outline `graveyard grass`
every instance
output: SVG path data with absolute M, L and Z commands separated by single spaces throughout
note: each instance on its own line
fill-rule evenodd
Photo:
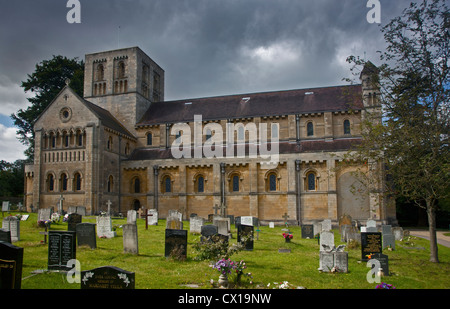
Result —
M 273 288 L 276 283 L 288 281 L 291 286 L 312 289 L 374 289 L 377 283 L 368 283 L 366 278 L 369 270 L 365 262 L 360 262 L 360 248 L 345 249 L 349 254 L 348 265 L 349 273 L 322 273 L 317 270 L 319 266 L 319 248 L 317 239 L 301 239 L 301 228 L 293 225 L 289 227 L 294 237 L 290 243 L 285 243 L 282 233 L 283 225 L 272 228 L 261 226 L 258 241 L 255 230 L 254 251 L 240 251 L 230 258 L 235 261 L 244 260 L 247 265 L 247 271 L 253 274 L 253 284 L 244 283 L 243 288 Z M 217 284 L 218 272 L 210 267 L 210 261 L 196 261 L 193 246 L 201 236 L 188 233 L 188 258 L 183 261 L 164 257 L 165 220 L 159 220 L 158 226 L 150 226 L 145 230 L 145 220 L 137 219 L 139 246 L 139 256 L 123 252 L 123 242 L 121 225 L 126 224 L 126 219 L 113 219 L 113 225 L 117 227 L 117 237 L 110 239 L 97 239 L 97 250 L 82 246 L 77 248 L 76 257 L 80 263 L 82 271 L 104 266 L 115 266 L 135 273 L 136 289 L 187 289 L 195 287 L 202 289 L 212 288 L 211 279 Z M 450 280 L 450 248 L 439 245 L 439 264 L 429 262 L 429 241 L 418 238 L 413 238 L 408 241 L 396 241 L 396 251 L 382 251 L 389 256 L 389 266 L 392 276 L 382 277 L 382 281 L 393 285 L 398 289 L 448 289 Z M 13 244 L 24 248 L 22 289 L 80 289 L 80 283 L 68 283 L 66 273 L 61 272 L 43 272 L 35 274 L 36 270 L 47 270 L 48 246 L 40 243 L 45 237 L 38 233 L 44 230 L 36 226 L 37 214 L 31 214 L 27 221 L 20 221 L 20 241 Z M 50 230 L 67 230 L 67 223 L 62 222 L 52 224 Z M 231 225 L 233 237 L 229 243 L 235 243 L 237 238 L 235 226 Z M 335 245 L 339 245 L 340 236 L 338 230 L 332 230 L 335 234 Z M 95 217 L 84 217 L 82 221 L 95 223 Z M 277 249 L 290 249 L 291 253 L 280 253 Z M 189 222 L 184 220 L 184 228 L 189 231 Z

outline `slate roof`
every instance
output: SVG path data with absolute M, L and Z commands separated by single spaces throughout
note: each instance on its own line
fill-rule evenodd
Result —
M 135 127 L 167 123 L 188 122 L 194 120 L 194 115 L 202 115 L 202 120 L 214 120 L 253 117 L 275 116 L 324 112 L 346 111 L 350 109 L 355 110 L 361 110 L 363 107 L 361 85 L 349 85 L 342 86 L 315 88 L 245 94 L 178 100 L 152 103 L 142 118 Z
M 361 138 L 349 138 L 345 139 L 340 139 L 329 141 L 318 140 L 312 141 L 300 141 L 299 143 L 291 142 L 279 142 L 279 155 L 284 154 L 316 152 L 323 152 L 346 151 L 357 145 L 361 142 Z M 131 161 L 136 160 L 146 160 L 169 159 L 174 159 L 170 148 L 165 149 L 155 148 L 144 148 L 142 149 L 136 149 L 127 160 Z M 226 160 L 226 148 L 223 147 L 223 156 Z M 245 154 L 248 155 L 248 143 L 245 146 Z M 191 153 L 191 158 L 194 158 L 194 151 L 192 148 Z M 234 145 L 234 153 L 237 153 L 236 149 L 238 146 Z

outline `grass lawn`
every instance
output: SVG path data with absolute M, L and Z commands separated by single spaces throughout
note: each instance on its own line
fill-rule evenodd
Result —
M 262 225 L 258 239 L 254 239 L 254 251 L 241 251 L 230 258 L 235 261 L 245 260 L 247 267 L 247 271 L 253 274 L 253 284 L 245 284 L 245 288 L 267 288 L 268 283 L 272 289 L 274 282 L 288 281 L 294 287 L 300 286 L 309 289 L 373 289 L 378 283 L 368 283 L 366 278 L 369 270 L 365 262 L 360 262 L 360 248 L 350 249 L 346 248 L 349 254 L 349 273 L 322 273 L 317 270 L 319 266 L 319 247 L 316 239 L 301 239 L 300 227 L 289 227 L 295 238 L 289 243 L 285 243 L 282 234 L 282 227 L 271 228 Z M 210 280 L 218 281 L 219 273 L 210 267 L 210 261 L 198 261 L 194 259 L 196 253 L 192 247 L 199 239 L 199 235 L 188 234 L 188 259 L 180 261 L 164 257 L 165 220 L 160 220 L 158 226 L 150 226 L 146 231 L 144 219 L 138 219 L 139 256 L 123 253 L 122 224 L 126 223 L 126 219 L 113 219 L 113 225 L 117 226 L 117 237 L 112 239 L 97 239 L 97 250 L 84 247 L 77 247 L 76 258 L 80 262 L 82 271 L 102 266 L 115 266 L 135 273 L 136 289 L 189 289 L 195 287 L 202 289 L 211 289 Z M 382 281 L 392 284 L 398 289 L 450 289 L 450 248 L 439 245 L 439 264 L 429 262 L 429 241 L 412 237 L 408 243 L 396 241 L 396 250 L 382 252 L 389 256 L 389 268 L 392 276 L 382 278 Z M 79 289 L 80 285 L 75 283 L 71 284 L 67 282 L 66 273 L 48 272 L 35 273 L 36 270 L 47 270 L 48 245 L 40 243 L 45 237 L 38 233 L 44 231 L 36 225 L 37 215 L 31 213 L 29 219 L 20 223 L 20 241 L 13 244 L 24 249 L 22 289 Z M 53 223 L 50 230 L 67 230 L 67 223 Z M 339 232 L 334 230 L 336 246 L 341 244 Z M 236 228 L 232 225 L 233 239 L 229 242 L 236 243 Z M 83 222 L 95 222 L 95 217 L 84 217 Z M 290 249 L 291 253 L 279 253 L 277 249 Z M 184 228 L 189 230 L 189 221 L 184 221 Z

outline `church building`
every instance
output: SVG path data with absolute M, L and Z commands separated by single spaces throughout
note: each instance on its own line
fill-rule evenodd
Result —
M 361 123 L 367 113 L 381 110 L 377 97 L 380 91 L 369 82 L 370 74 L 362 70 L 361 84 L 340 86 L 240 94 L 169 101 L 164 100 L 165 71 L 138 47 L 134 47 L 89 54 L 85 56 L 84 96 L 80 97 L 67 84 L 35 121 L 35 162 L 25 167 L 25 202 L 28 209 L 56 208 L 61 198 L 65 212 L 72 206 L 85 206 L 88 214 L 95 215 L 107 210 L 109 204 L 112 212 L 126 214 L 129 209 L 157 209 L 160 218 L 165 218 L 170 210 L 178 210 L 187 221 L 192 213 L 206 219 L 211 214 L 257 217 L 263 224 L 268 222 L 302 224 L 327 219 L 337 223 L 341 216 L 348 215 L 362 223 L 371 218 L 381 223 L 396 224 L 395 205 L 375 190 L 370 191 L 360 183 L 353 172 L 365 165 L 359 162 L 344 162 L 344 154 L 361 140 Z

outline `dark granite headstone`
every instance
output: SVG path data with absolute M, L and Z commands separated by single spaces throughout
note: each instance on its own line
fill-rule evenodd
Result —
M 165 257 L 169 257 L 174 254 L 179 257 L 187 257 L 187 230 L 183 230 L 165 229 Z
M 314 226 L 312 225 L 302 225 L 301 228 L 301 236 L 303 239 L 310 238 L 308 239 L 313 239 L 314 237 Z
M 124 270 L 116 267 L 110 266 L 105 266 L 94 269 L 86 271 L 81 271 L 81 289 L 135 289 L 135 273 Z
M 48 270 L 64 270 L 68 271 L 72 269 L 71 265 L 67 266 L 67 262 L 72 259 L 76 259 L 76 232 L 72 231 L 48 231 Z
M 10 243 L 4 242 L 0 242 L 0 289 L 20 289 L 21 287 L 22 276 L 23 254 L 23 248 L 17 247 Z
M 376 253 L 378 254 L 374 254 L 371 259 L 373 260 L 377 260 L 380 262 L 380 266 L 385 276 L 389 276 L 390 275 L 389 270 L 388 256 L 380 253 Z M 374 272 L 377 273 L 378 271 Z
M 362 232 L 361 235 L 361 260 L 364 261 L 368 261 L 368 255 L 372 254 L 381 253 L 382 253 L 382 233 L 378 232 Z
M 238 242 L 244 242 L 240 240 L 244 237 L 248 238 L 247 239 L 244 244 L 245 246 L 245 250 L 251 251 L 252 249 L 253 251 L 254 244 L 253 239 L 253 235 L 254 227 L 252 226 L 243 225 L 239 224 L 240 225 L 237 225 L 238 234 L 237 239 Z
M 90 247 L 92 249 L 96 249 L 96 233 L 95 228 L 96 224 L 92 223 L 80 223 L 76 225 L 76 230 L 77 240 L 78 246 L 86 245 Z
M 77 224 L 82 223 L 82 215 L 76 213 L 72 213 L 68 215 L 68 231 L 76 231 L 76 228 Z
M 211 224 L 207 225 L 203 225 L 201 228 L 201 241 L 205 241 L 215 235 L 218 234 L 218 228 L 216 225 L 212 225 Z
M 7 230 L 3 229 L 0 229 L 0 241 L 6 242 L 8 243 L 12 243 L 11 238 L 11 232 Z

